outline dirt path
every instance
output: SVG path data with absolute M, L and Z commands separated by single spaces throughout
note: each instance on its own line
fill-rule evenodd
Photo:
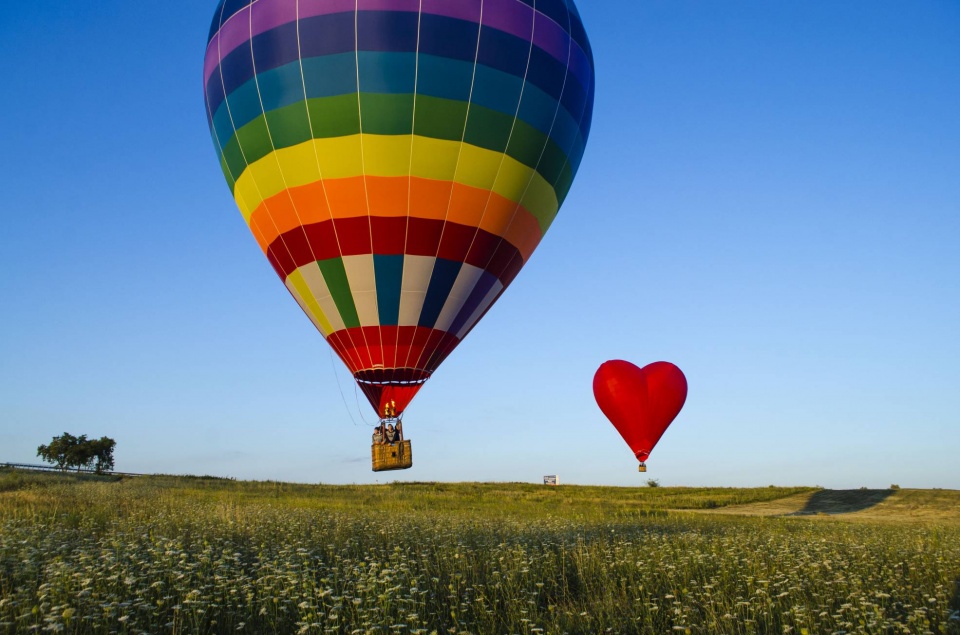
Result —
M 861 489 L 857 490 L 821 490 L 767 502 L 730 506 L 712 510 L 704 510 L 703 513 L 755 516 L 796 516 L 820 519 L 841 518 L 845 520 L 879 522 L 910 522 L 960 524 L 960 490 L 877 490 Z

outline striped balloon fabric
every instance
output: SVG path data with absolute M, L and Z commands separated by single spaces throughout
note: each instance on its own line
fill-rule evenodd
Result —
M 594 89 L 593 57 L 583 26 L 572 0 L 221 0 L 213 19 L 204 62 L 204 94 L 211 133 L 225 178 L 252 233 L 286 287 L 353 374 L 378 414 L 393 400 L 397 414 L 499 297 L 531 255 L 558 212 L 578 168 L 590 128 Z

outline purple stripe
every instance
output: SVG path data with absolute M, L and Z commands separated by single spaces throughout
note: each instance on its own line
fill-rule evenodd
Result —
M 269 2 L 257 1 L 252 4 L 253 12 L 251 19 L 252 35 L 258 35 L 281 25 L 294 22 L 297 18 L 297 2 Z M 301 12 L 305 9 L 301 7 Z
M 570 38 L 565 29 L 551 19 L 547 18 L 538 12 L 534 30 L 534 44 L 559 60 L 566 66 L 570 53 L 569 48 Z
M 223 25 L 215 38 L 211 40 L 206 53 L 204 67 L 204 82 L 206 83 L 220 61 L 220 57 L 224 58 L 233 50 L 249 41 L 252 37 L 268 31 L 281 25 L 293 22 L 297 19 L 297 3 L 292 0 L 257 0 L 252 6 L 256 7 L 251 23 L 243 11 L 232 17 Z M 354 11 L 358 0 L 301 0 L 300 18 Z M 219 38 L 221 51 L 218 55 L 216 43 Z M 245 15 L 243 20 L 234 21 L 241 13 Z
M 357 10 L 395 11 L 418 12 L 420 5 L 419 0 L 358 0 L 357 5 Z
M 515 0 L 484 0 L 483 13 L 483 24 L 513 35 L 528 42 L 531 36 L 533 17 L 534 11 L 531 7 Z
M 300 14 L 301 18 L 323 15 L 342 12 L 350 12 L 355 10 L 356 6 L 355 0 L 301 0 Z M 267 0 L 258 0 L 262 2 Z M 288 2 L 291 0 L 284 0 Z
M 204 83 L 206 84 L 222 58 L 251 39 L 251 35 L 256 36 L 276 27 L 296 20 L 296 2 L 292 0 L 256 0 L 253 5 L 252 21 L 245 8 L 229 18 L 211 40 L 207 48 L 204 64 Z M 531 7 L 517 0 L 483 0 L 483 24 L 529 41 L 533 11 Z M 386 10 L 416 12 L 420 9 L 420 0 L 300 0 L 300 18 L 354 11 L 359 3 L 360 10 Z M 551 19 L 538 12 L 539 16 L 534 34 L 534 44 L 548 53 L 566 66 L 568 62 L 568 48 L 570 36 L 566 32 L 564 25 L 558 25 Z M 423 0 L 423 13 L 449 17 L 475 23 L 480 22 L 480 6 L 477 0 Z M 573 42 L 573 50 L 570 56 L 570 69 L 584 87 L 588 87 L 591 73 L 588 58 L 577 43 Z
M 445 16 L 475 23 L 480 23 L 480 4 L 475 0 L 423 0 L 423 12 L 429 14 Z
M 560 25 L 540 12 L 536 12 L 537 16 L 536 27 L 533 31 L 535 45 L 547 52 L 565 66 L 569 65 L 571 70 L 586 90 L 589 86 L 592 72 L 586 55 L 577 42 L 573 41 L 573 51 L 567 51 L 571 39 L 566 30 L 566 25 Z M 518 0 L 484 0 L 483 25 L 492 27 L 528 41 L 530 41 L 532 8 Z
M 249 5 L 228 19 L 226 23 L 222 24 L 218 32 L 211 40 L 207 48 L 204 65 L 204 84 L 206 84 L 222 58 L 239 46 L 250 39 L 249 13 Z
M 479 280 L 455 318 L 448 327 L 447 332 L 456 335 L 476 310 L 497 281 L 497 277 L 484 270 Z
M 219 33 L 217 33 L 211 39 L 206 50 L 204 62 L 203 77 L 204 86 L 206 86 L 209 80 L 210 75 L 212 74 L 219 62 L 219 54 L 218 50 L 219 44 Z
M 221 57 L 226 57 L 230 52 L 243 45 L 249 46 L 248 42 L 251 38 L 250 8 L 254 5 L 250 5 L 233 16 L 221 27 L 220 34 L 220 53 Z

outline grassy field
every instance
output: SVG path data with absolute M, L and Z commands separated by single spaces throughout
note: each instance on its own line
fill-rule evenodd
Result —
M 804 488 L 641 488 L 419 483 L 372 486 L 318 486 L 181 477 L 101 478 L 0 471 L 0 633 L 34 632 L 101 633 L 727 633 L 960 633 L 960 528 L 957 492 L 868 490 L 840 493 Z

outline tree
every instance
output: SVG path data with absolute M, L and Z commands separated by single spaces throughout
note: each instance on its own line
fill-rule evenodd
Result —
M 55 436 L 49 445 L 39 445 L 37 452 L 38 456 L 48 463 L 55 464 L 58 469 L 65 470 L 72 465 L 72 451 L 78 441 L 76 437 L 66 432 L 59 436 Z
M 92 450 L 93 458 L 96 460 L 95 471 L 100 474 L 106 471 L 112 471 L 114 468 L 114 461 L 113 452 L 116 445 L 116 441 L 103 435 L 100 439 L 91 441 L 90 444 Z
M 76 467 L 78 472 L 82 469 L 94 466 L 97 473 L 113 470 L 114 464 L 113 452 L 116 445 L 116 441 L 105 436 L 99 439 L 89 440 L 85 434 L 78 437 L 64 431 L 62 435 L 54 437 L 49 445 L 39 445 L 37 455 L 47 462 L 54 464 L 61 470 L 65 470 L 71 467 Z
M 88 467 L 93 458 L 86 434 L 76 437 L 76 441 L 72 447 L 68 450 L 67 465 L 76 467 L 78 473 L 84 468 Z

